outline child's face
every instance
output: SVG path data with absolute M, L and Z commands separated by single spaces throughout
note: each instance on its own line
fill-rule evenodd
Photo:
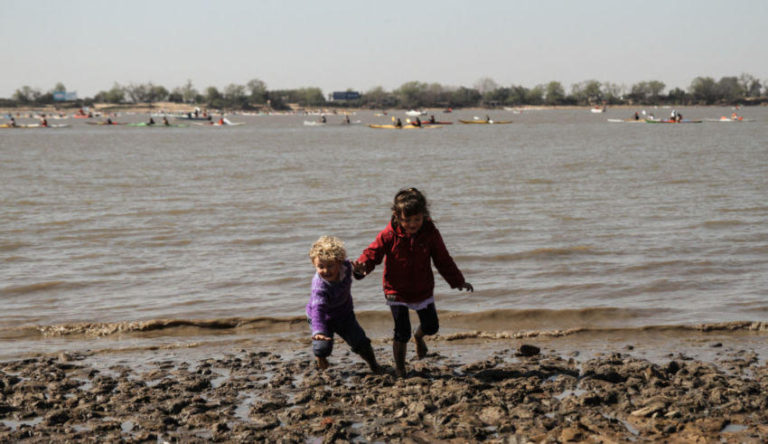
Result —
M 340 276 L 341 261 L 333 260 L 325 260 L 318 258 L 313 258 L 313 264 L 317 272 L 320 277 L 327 281 L 332 282 L 338 281 Z
M 398 217 L 398 221 L 405 232 L 410 235 L 414 234 L 419 231 L 424 221 L 424 214 L 422 213 L 414 214 L 416 215 L 406 216 L 401 213 Z

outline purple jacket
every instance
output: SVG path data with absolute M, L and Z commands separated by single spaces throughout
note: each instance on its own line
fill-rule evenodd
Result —
M 330 336 L 331 330 L 328 324 L 333 321 L 340 321 L 345 319 L 353 313 L 353 303 L 351 294 L 352 268 L 350 261 L 345 260 L 340 270 L 341 278 L 338 282 L 329 282 L 323 279 L 316 273 L 312 280 L 312 286 L 310 299 L 306 307 L 306 313 L 311 323 L 313 336 L 318 333 Z

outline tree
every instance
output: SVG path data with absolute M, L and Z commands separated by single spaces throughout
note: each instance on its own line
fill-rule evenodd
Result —
M 146 98 L 149 92 L 149 90 L 147 86 L 143 84 L 131 84 L 124 88 L 125 92 L 128 96 L 131 102 L 136 103 L 141 103 L 146 101 Z
M 480 99 L 481 99 L 481 95 L 479 91 L 475 89 L 471 89 L 463 87 L 459 87 L 459 88 L 452 92 L 450 96 L 449 106 L 454 107 L 464 107 L 473 106 L 477 105 Z
M 424 91 L 428 88 L 428 84 L 416 81 L 410 81 L 412 82 L 407 82 L 400 86 L 401 87 L 393 92 L 397 97 L 400 105 L 406 108 L 415 108 L 424 106 Z
M 474 88 L 484 95 L 485 93 L 493 91 L 499 88 L 499 85 L 491 78 L 486 77 L 482 78 L 475 83 Z
M 219 108 L 223 105 L 223 99 L 222 95 L 216 87 L 211 86 L 206 89 L 204 96 L 204 100 L 209 106 Z
M 675 88 L 670 90 L 667 97 L 668 101 L 675 105 L 684 105 L 688 103 L 688 96 L 685 91 L 680 88 Z
M 297 101 L 303 106 L 322 106 L 326 104 L 326 100 L 324 95 L 321 89 L 316 87 L 311 87 L 307 88 L 302 88 L 297 91 L 299 100 Z
M 258 79 L 251 79 L 246 85 L 250 95 L 250 100 L 252 103 L 263 104 L 266 102 L 267 96 L 267 87 L 266 83 Z
M 647 84 L 651 102 L 656 103 L 658 102 L 662 93 L 666 86 L 663 82 L 656 80 L 650 80 Z
M 625 88 L 624 86 L 609 82 L 604 82 L 602 86 L 602 90 L 604 93 L 604 101 L 610 104 L 618 104 L 623 102 L 623 99 Z
M 107 92 L 105 101 L 109 103 L 122 103 L 125 99 L 125 88 L 121 86 L 116 82 L 111 89 Z
M 603 94 L 600 83 L 596 80 L 589 80 L 572 85 L 572 94 L 574 98 L 579 104 L 586 105 L 590 105 L 600 103 L 603 101 Z
M 761 92 L 762 86 L 759 80 L 750 74 L 742 73 L 739 77 L 739 83 L 744 92 L 746 97 L 759 97 Z
M 745 91 L 737 77 L 732 76 L 730 77 L 722 77 L 718 83 L 716 89 L 719 100 L 728 103 L 735 103 L 741 100 L 745 97 Z
M 564 103 L 565 99 L 565 91 L 561 83 L 556 81 L 550 81 L 545 88 L 544 97 L 544 102 L 548 105 L 558 105 Z
M 177 88 L 178 92 L 181 96 L 184 103 L 196 103 L 199 92 L 195 89 L 191 80 L 187 80 L 186 84 L 184 86 Z
M 632 102 L 642 104 L 648 103 L 648 98 L 650 94 L 650 88 L 648 82 L 642 81 L 635 84 L 631 86 L 630 92 L 628 96 Z
M 536 86 L 528 90 L 526 94 L 524 99 L 526 104 L 535 105 L 539 105 L 543 104 L 544 100 L 545 87 L 542 85 L 536 85 Z
M 151 103 L 163 101 L 167 99 L 169 95 L 168 91 L 165 87 L 158 85 L 154 85 L 150 82 L 147 86 L 147 91 L 146 102 Z
M 373 108 L 379 108 L 392 107 L 396 105 L 397 101 L 394 95 L 385 91 L 380 85 L 369 90 L 362 95 L 362 103 Z
M 486 106 L 497 106 L 501 104 L 505 103 L 509 95 L 510 88 L 498 87 L 495 89 L 486 91 L 485 93 L 482 93 L 482 100 Z
M 32 103 L 39 99 L 42 94 L 39 90 L 26 85 L 21 88 L 16 90 L 13 95 L 12 99 L 19 103 L 23 104 L 27 104 Z
M 505 104 L 515 106 L 526 104 L 528 103 L 529 90 L 522 86 L 518 86 L 512 85 L 509 89 L 508 95 Z
M 717 100 L 717 84 L 713 78 L 709 77 L 696 77 L 689 87 L 689 91 L 692 97 L 697 103 L 712 104 Z
M 52 93 L 57 92 L 66 92 L 67 90 L 65 86 L 62 82 L 58 82 L 50 92 Z
M 246 94 L 246 90 L 245 86 L 233 84 L 229 84 L 224 90 L 223 97 L 226 102 L 228 107 L 244 109 L 242 108 L 248 108 L 248 97 Z

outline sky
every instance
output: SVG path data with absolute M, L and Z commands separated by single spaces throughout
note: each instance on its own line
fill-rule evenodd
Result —
M 410 81 L 469 87 L 488 77 L 501 86 L 521 85 L 529 88 L 557 80 L 569 91 L 572 84 L 592 79 L 630 87 L 639 81 L 658 80 L 670 88 L 687 88 L 695 77 L 737 76 L 747 72 L 768 85 L 768 1 L 650 0 L 631 2 L 600 0 L 486 0 L 482 1 L 250 0 L 120 0 L 106 1 L 0 0 L 0 39 L 4 47 L 0 55 L 0 97 L 7 98 L 24 85 L 50 92 L 59 81 L 83 99 L 118 85 L 153 83 L 171 90 L 190 81 L 200 92 L 213 85 L 221 90 L 231 84 L 245 85 L 251 79 L 263 80 L 269 90 L 319 87 L 326 94 L 349 89 L 364 92 L 378 86 L 391 91 Z

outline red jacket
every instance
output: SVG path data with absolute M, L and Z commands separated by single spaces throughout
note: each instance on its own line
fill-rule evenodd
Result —
M 438 230 L 431 220 L 425 218 L 422 228 L 413 236 L 406 236 L 399 225 L 395 226 L 391 223 L 377 235 L 376 239 L 364 251 L 357 261 L 365 265 L 366 274 L 370 272 L 386 258 L 383 276 L 383 286 L 385 294 L 395 296 L 396 301 L 413 303 L 423 301 L 434 295 L 434 277 L 431 265 L 431 260 L 440 274 L 453 289 L 465 284 L 464 277 L 447 250 Z

